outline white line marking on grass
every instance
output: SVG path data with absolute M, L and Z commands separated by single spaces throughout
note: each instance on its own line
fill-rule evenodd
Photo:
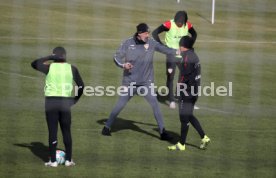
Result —
M 4 36 L 0 36 L 0 39 L 4 39 L 19 40 L 49 40 L 68 41 L 115 41 L 113 42 L 123 41 L 124 39 L 105 38 L 56 38 L 50 37 L 52 38 L 46 37 L 18 37 Z M 197 42 L 202 43 L 229 43 L 246 44 L 276 44 L 276 41 L 250 41 L 232 40 L 197 40 Z
M 225 128 L 226 131 L 233 132 L 240 132 L 257 133 L 276 133 L 276 131 L 272 130 L 265 130 L 249 129 L 242 129 L 238 130 L 238 129 Z M 101 132 L 102 128 L 97 129 L 95 128 L 90 128 L 92 129 L 86 128 L 72 128 L 71 130 L 77 131 L 88 132 L 98 133 L 101 134 Z M 154 126 L 150 127 L 152 128 L 148 128 L 142 127 L 141 129 L 145 131 L 155 133 L 159 133 L 155 131 L 154 130 Z M 116 131 L 112 133 L 126 131 L 136 132 L 131 129 L 131 127 L 127 128 L 123 128 L 117 131 Z M 0 133 L 4 133 L 8 131 L 5 130 L 0 130 Z M 13 132 L 11 131 L 18 132 L 15 130 L 11 130 L 8 132 Z M 40 133 L 45 133 L 48 131 L 42 131 Z M 157 124 L 156 127 L 158 127 Z
M 232 132 L 244 132 L 253 133 L 251 132 L 258 133 L 276 133 L 276 131 L 272 130 L 265 130 L 249 129 L 242 129 L 238 130 L 238 129 L 225 128 L 225 130 Z M 73 128 L 72 130 L 80 131 L 84 131 L 95 132 L 101 133 L 101 129 L 103 128 L 95 129 L 97 128 L 88 129 L 90 128 Z M 146 130 L 145 131 L 154 133 L 156 132 L 152 129 L 155 126 L 151 126 L 153 127 L 149 128 L 142 127 L 142 130 Z M 131 130 L 131 128 L 123 128 L 119 131 L 118 132 L 122 131 Z M 157 128 L 157 125 L 156 126 Z
M 0 70 L 0 73 L 3 74 L 10 75 L 14 75 L 20 77 L 32 79 L 39 79 L 36 77 L 34 77 L 20 74 L 11 72 L 7 72 L 3 71 Z
M 199 40 L 196 42 L 209 43 L 231 43 L 246 44 L 276 44 L 276 41 L 249 41 L 233 40 Z
M 246 132 L 251 133 L 249 132 L 262 133 L 276 133 L 276 131 L 274 130 L 263 130 L 249 129 L 240 129 L 242 130 L 234 129 L 228 129 L 226 128 L 225 130 L 233 132 Z
M 53 41 L 51 40 L 66 41 L 121 41 L 124 39 L 114 39 L 98 38 L 89 38 L 91 39 L 87 38 L 86 39 L 82 38 L 56 38 L 50 37 L 52 38 L 46 37 L 23 37 L 17 38 L 6 36 L 1 36 L 0 39 L 4 39 L 21 40 L 46 40 Z
M 231 112 L 225 111 L 217 109 L 215 109 L 207 107 L 199 106 L 200 109 L 214 112 L 226 114 L 234 114 Z

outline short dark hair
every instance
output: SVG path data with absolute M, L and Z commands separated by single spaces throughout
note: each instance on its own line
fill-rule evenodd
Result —
M 141 23 L 136 26 L 137 31 L 138 35 L 140 33 L 149 32 L 149 28 L 147 24 L 145 23 Z
M 193 48 L 194 40 L 189 36 L 183 36 L 180 40 L 179 45 L 180 47 L 184 47 L 189 49 Z
M 59 47 L 55 47 L 53 50 L 53 54 L 57 55 L 57 56 L 61 57 L 65 55 L 66 55 L 66 51 L 64 47 L 58 46 Z
M 179 11 L 175 14 L 174 21 L 175 23 L 179 23 L 186 24 L 187 20 L 188 20 L 188 16 L 186 11 Z

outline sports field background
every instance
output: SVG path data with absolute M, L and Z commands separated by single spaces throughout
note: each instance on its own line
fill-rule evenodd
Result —
M 276 157 L 275 141 L 276 113 L 275 75 L 276 62 L 275 58 L 276 32 L 276 2 L 272 0 L 217 0 L 215 24 L 210 24 L 211 0 L 181 0 L 180 5 L 172 0 L 120 0 L 116 1 L 106 0 L 99 1 L 89 0 L 36 0 L 1 0 L 0 5 L 0 88 L 0 177 L 121 177 L 143 177 L 147 178 L 188 177 L 275 177 Z M 104 137 L 100 134 L 103 124 L 117 100 L 117 96 L 111 97 L 83 96 L 80 101 L 72 110 L 73 158 L 77 165 L 71 168 L 60 166 L 56 169 L 43 167 L 48 155 L 47 144 L 48 133 L 44 113 L 44 99 L 43 95 L 44 75 L 31 69 L 30 63 L 36 58 L 49 55 L 54 47 L 62 45 L 66 48 L 68 61 L 78 67 L 86 85 L 93 86 L 120 86 L 122 71 L 114 65 L 112 57 L 122 40 L 132 36 L 138 23 L 147 22 L 152 30 L 165 21 L 173 17 L 176 11 L 185 9 L 191 22 L 198 33 L 195 49 L 202 63 L 202 85 L 205 86 L 214 81 L 216 86 L 221 85 L 227 86 L 229 81 L 233 83 L 233 97 L 200 97 L 197 104 L 201 109 L 195 112 L 207 134 L 213 140 L 207 150 L 203 151 L 198 149 L 200 138 L 191 126 L 189 131 L 186 152 L 169 152 L 166 147 L 172 143 L 160 141 L 155 121 L 150 107 L 143 98 L 134 97 L 121 113 L 113 128 L 112 137 Z M 159 102 L 165 121 L 166 129 L 177 138 L 179 134 L 180 124 L 176 110 L 171 110 L 165 103 Z M 155 84 L 160 86 L 165 84 L 165 55 L 155 53 Z M 59 132 L 59 148 L 64 149 L 61 136 Z

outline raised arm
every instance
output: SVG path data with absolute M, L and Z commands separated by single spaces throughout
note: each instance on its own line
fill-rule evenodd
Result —
M 49 70 L 49 63 L 46 61 L 51 61 L 49 60 L 56 61 L 62 61 L 66 60 L 56 55 L 50 55 L 45 57 L 44 57 L 34 60 L 31 64 L 32 68 L 34 68 L 34 69 L 39 71 L 45 74 L 48 74 Z
M 43 57 L 35 60 L 31 63 L 32 68 L 34 68 L 34 69 L 39 71 L 45 74 L 47 74 L 49 71 L 49 66 L 46 62 L 51 59 L 51 56 L 45 56 L 47 57 Z

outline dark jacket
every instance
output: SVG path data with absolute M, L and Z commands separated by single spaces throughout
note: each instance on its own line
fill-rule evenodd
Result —
M 181 53 L 182 58 L 180 62 L 179 69 L 180 70 L 178 83 L 183 84 L 185 84 L 187 87 L 186 91 L 190 96 L 192 87 L 194 88 L 193 93 L 198 93 L 198 88 L 200 85 L 201 71 L 201 67 L 199 59 L 193 49 L 188 49 L 190 50 Z M 183 93 L 179 93 L 182 94 L 181 97 L 183 94 Z

